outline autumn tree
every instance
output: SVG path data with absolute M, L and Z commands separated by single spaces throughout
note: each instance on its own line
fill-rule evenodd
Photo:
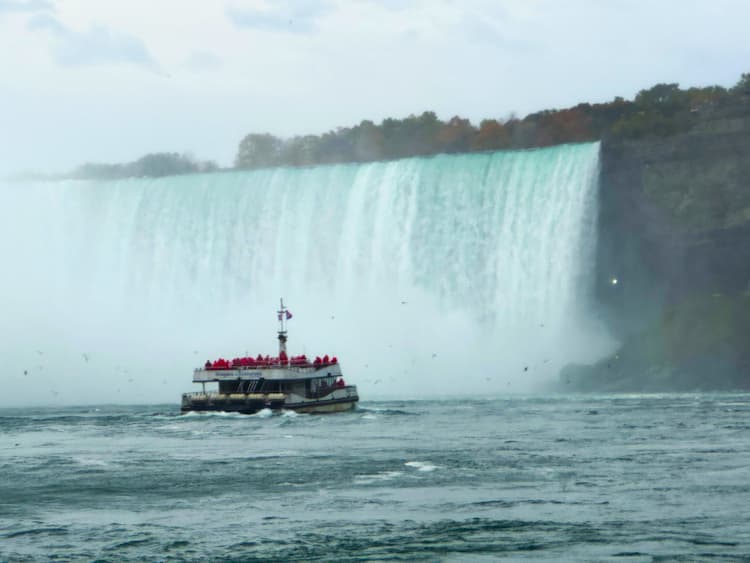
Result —
M 296 136 L 283 143 L 280 152 L 280 156 L 279 160 L 282 165 L 295 166 L 306 166 L 315 164 L 319 162 L 318 147 L 319 138 L 314 135 L 308 135 L 304 136 Z
M 498 150 L 510 147 L 510 135 L 503 123 L 495 119 L 485 119 L 480 124 L 479 129 L 472 139 L 471 149 L 477 151 Z
M 276 137 L 268 133 L 262 134 L 248 134 L 240 143 L 237 156 L 235 160 L 235 167 L 240 168 L 250 169 L 275 166 L 279 164 L 282 145 L 282 141 Z
M 354 160 L 358 162 L 363 162 L 379 160 L 384 157 L 384 136 L 382 130 L 371 121 L 367 120 L 363 120 L 358 126 L 353 129 L 353 152 Z
M 739 95 L 750 96 L 750 73 L 743 73 L 740 79 L 737 83 L 731 90 L 732 94 Z
M 467 152 L 470 148 L 477 131 L 475 127 L 468 121 L 470 120 L 455 116 L 446 123 L 442 125 L 437 135 L 436 144 L 439 152 L 454 153 Z

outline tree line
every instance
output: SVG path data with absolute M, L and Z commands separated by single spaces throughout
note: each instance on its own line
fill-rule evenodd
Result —
M 63 176 L 68 179 L 89 179 L 114 180 L 135 177 L 160 177 L 176 175 L 218 171 L 219 167 L 215 162 L 198 160 L 188 154 L 182 154 L 165 152 L 163 153 L 150 153 L 132 162 L 111 164 L 103 163 L 85 163 Z
M 639 138 L 652 135 L 665 136 L 688 130 L 695 121 L 697 113 L 709 107 L 725 104 L 746 103 L 750 100 L 750 73 L 745 73 L 734 87 L 728 89 L 720 86 L 682 89 L 675 83 L 662 83 L 641 91 L 630 101 L 617 96 L 612 102 L 595 104 L 583 103 L 563 110 L 546 110 L 530 114 L 524 118 L 484 119 L 477 127 L 467 119 L 457 116 L 443 122 L 431 110 L 401 119 L 386 118 L 378 125 L 367 119 L 352 127 L 341 127 L 320 135 L 306 135 L 283 139 L 267 133 L 250 133 L 241 140 L 234 165 L 241 170 L 281 166 L 304 166 L 322 164 L 367 162 L 446 153 L 463 153 L 495 150 L 536 148 L 566 143 L 594 141 L 605 138 Z
M 282 166 L 303 166 L 340 163 L 356 163 L 449 153 L 465 153 L 499 150 L 537 148 L 567 143 L 586 142 L 609 138 L 637 139 L 647 136 L 665 136 L 689 130 L 703 109 L 742 103 L 750 113 L 750 73 L 744 73 L 736 85 L 728 89 L 720 86 L 682 89 L 675 83 L 662 83 L 641 91 L 630 101 L 618 96 L 610 102 L 595 104 L 583 103 L 563 110 L 546 110 L 530 114 L 522 119 L 512 116 L 506 119 L 483 119 L 478 126 L 459 116 L 443 121 L 431 110 L 401 119 L 385 118 L 379 125 L 367 119 L 352 127 L 343 127 L 318 135 L 303 135 L 285 139 L 266 133 L 250 133 L 241 140 L 234 164 L 235 169 L 252 169 Z M 156 177 L 217 171 L 221 168 L 214 162 L 198 160 L 187 154 L 164 152 L 147 154 L 132 162 L 115 164 L 87 163 L 57 178 L 116 180 L 131 177 Z

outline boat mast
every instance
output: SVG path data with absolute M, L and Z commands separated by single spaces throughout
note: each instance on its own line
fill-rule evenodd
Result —
M 287 351 L 286 352 L 287 333 L 285 324 L 287 319 L 287 310 L 283 303 L 283 298 L 280 298 L 280 308 L 278 312 L 279 328 L 278 332 L 279 348 L 279 356 L 283 354 L 286 355 Z

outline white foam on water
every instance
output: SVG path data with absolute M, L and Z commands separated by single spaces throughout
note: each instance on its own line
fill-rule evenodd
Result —
M 110 462 L 100 458 L 95 458 L 83 456 L 76 456 L 72 458 L 74 462 L 82 466 L 102 468 L 106 468 L 110 469 L 113 468 L 113 464 Z
M 356 484 L 362 485 L 388 481 L 395 479 L 403 475 L 403 472 L 397 471 L 385 471 L 374 474 L 359 475 L 354 478 L 355 485 Z
M 156 427 L 156 430 L 179 431 L 184 431 L 184 427 L 182 425 L 176 424 L 167 424 L 169 425 L 164 425 Z
M 190 411 L 181 415 L 182 418 L 186 418 L 190 419 L 195 418 L 228 418 L 241 419 L 248 415 L 243 414 L 235 412 L 219 411 L 207 411 L 203 412 L 199 411 Z
M 424 472 L 430 472 L 435 470 L 439 467 L 428 462 L 418 461 L 409 461 L 404 464 L 405 466 Z

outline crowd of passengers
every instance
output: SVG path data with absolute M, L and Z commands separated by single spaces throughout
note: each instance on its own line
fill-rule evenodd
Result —
M 216 370 L 247 367 L 255 368 L 288 366 L 311 367 L 309 366 L 320 367 L 333 365 L 338 363 L 337 357 L 325 355 L 323 357 L 317 356 L 311 361 L 304 355 L 288 357 L 283 351 L 278 357 L 265 356 L 258 354 L 255 358 L 247 357 L 235 358 L 231 360 L 220 358 L 212 362 L 206 360 L 205 367 L 206 370 Z

